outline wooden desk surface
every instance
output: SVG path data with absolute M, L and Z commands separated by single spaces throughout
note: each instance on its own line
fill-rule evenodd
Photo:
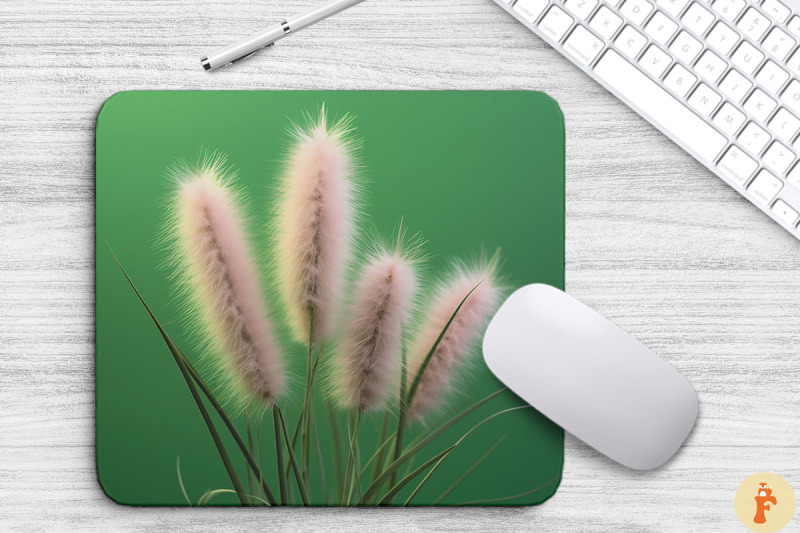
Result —
M 233 67 L 209 75 L 197 62 L 203 53 L 313 4 L 318 0 L 158 0 L 143 2 L 108 0 L 3 0 L 0 10 L 0 529 L 21 531 L 276 530 L 485 531 L 613 532 L 626 531 L 725 532 L 744 531 L 733 513 L 733 494 L 744 477 L 763 470 L 779 473 L 800 488 L 800 244 L 649 125 L 488 0 L 371 0 Z M 355 510 L 128 508 L 111 503 L 97 484 L 94 461 L 94 308 L 93 304 L 94 124 L 101 103 L 114 92 L 137 89 L 535 89 L 547 92 L 560 103 L 567 123 L 567 290 L 635 335 L 685 374 L 697 389 L 701 404 L 699 423 L 681 453 L 658 472 L 636 473 L 619 467 L 568 436 L 564 481 L 553 499 L 538 508 Z

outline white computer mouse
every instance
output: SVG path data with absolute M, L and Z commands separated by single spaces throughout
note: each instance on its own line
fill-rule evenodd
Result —
M 645 470 L 660 466 L 675 454 L 692 429 L 698 413 L 698 399 L 693 387 L 678 371 L 626 332 L 576 299 L 549 285 L 533 284 L 518 289 L 505 301 L 489 324 L 483 342 L 483 353 L 488 366 L 497 378 L 528 403 L 567 431 L 615 461 L 634 469 Z

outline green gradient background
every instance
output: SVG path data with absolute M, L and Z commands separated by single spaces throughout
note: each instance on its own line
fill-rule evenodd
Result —
M 401 220 L 411 233 L 420 232 L 427 241 L 430 276 L 441 272 L 452 257 L 474 258 L 483 250 L 503 249 L 503 272 L 511 288 L 538 281 L 564 288 L 564 120 L 554 100 L 537 92 L 125 92 L 111 97 L 98 115 L 96 170 L 96 294 L 97 462 L 99 479 L 106 493 L 118 503 L 146 505 L 185 505 L 177 479 L 175 458 L 180 457 L 183 480 L 193 502 L 206 490 L 231 486 L 212 441 L 172 357 L 106 249 L 107 240 L 162 323 L 188 356 L 196 361 L 196 342 L 180 318 L 158 239 L 171 186 L 167 171 L 180 158 L 192 161 L 204 150 L 226 153 L 248 198 L 252 240 L 264 244 L 272 186 L 288 144 L 287 125 L 325 104 L 331 116 L 355 115 L 356 134 L 364 143 L 360 154 L 367 221 L 387 237 Z M 507 435 L 492 455 L 442 503 L 453 504 L 519 494 L 551 481 L 543 490 L 497 504 L 538 504 L 556 491 L 563 464 L 563 431 L 531 409 L 500 416 L 482 426 L 445 460 L 413 503 L 431 502 L 500 437 Z M 472 371 L 456 384 L 457 392 L 444 414 L 453 414 L 500 387 L 477 353 Z M 442 436 L 416 457 L 416 465 L 450 444 L 484 416 L 522 402 L 510 392 L 494 400 Z M 290 343 L 283 331 L 287 358 L 296 381 L 290 398 L 283 402 L 289 423 L 293 426 L 301 400 L 306 348 Z M 271 414 L 264 418 L 262 443 L 266 476 L 277 493 Z M 362 421 L 362 455 L 369 456 L 381 419 L 377 414 Z M 218 426 L 244 482 L 244 461 L 220 422 Z M 328 438 L 327 417 L 319 416 L 323 448 Z M 312 492 L 315 503 L 321 503 L 321 485 L 316 478 Z M 235 495 L 216 498 L 215 504 L 236 504 Z M 424 429 L 415 425 L 407 434 L 407 442 Z M 416 484 L 412 482 L 396 501 L 401 502 Z

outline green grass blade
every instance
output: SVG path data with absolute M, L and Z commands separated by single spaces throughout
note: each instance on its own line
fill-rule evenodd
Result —
M 406 401 L 406 406 L 410 406 L 420 382 L 421 378 L 431 359 L 453 321 L 470 295 L 475 291 L 480 284 L 481 283 L 472 288 L 468 294 L 464 297 L 455 310 L 442 330 L 434 344 L 429 351 L 419 368 L 410 386 Z
M 487 396 L 465 409 L 438 428 L 430 432 L 416 444 L 410 447 L 406 450 L 385 469 L 377 479 L 372 482 L 366 490 L 362 499 L 368 501 L 379 490 L 380 486 L 396 472 L 398 468 L 404 464 L 407 460 L 451 427 L 492 399 L 509 389 L 503 388 Z M 362 500 L 359 504 L 363 504 Z
M 514 411 L 524 409 L 530 409 L 531 405 L 523 405 L 502 410 L 485 418 L 476 424 L 461 437 L 456 442 L 452 447 L 457 447 L 472 433 L 485 423 L 503 414 Z M 404 505 L 407 505 L 416 494 L 422 487 L 428 479 L 438 468 L 442 461 L 440 460 L 430 471 Z
M 300 468 L 297 462 L 296 456 L 294 451 L 290 445 L 290 440 L 283 415 L 280 409 L 275 404 L 274 408 L 278 413 L 282 430 L 290 459 L 291 464 L 293 469 L 303 505 L 307 506 L 310 504 L 308 492 L 302 476 Z
M 477 500 L 469 501 L 456 504 L 454 505 L 457 506 L 484 505 L 517 499 L 537 492 L 558 481 L 561 476 L 557 476 L 537 487 L 528 491 L 509 496 L 489 499 Z
M 330 427 L 333 452 L 335 458 L 336 480 L 335 488 L 343 486 L 344 480 L 344 472 L 343 455 L 339 425 L 335 410 L 332 405 L 328 404 L 326 406 Z M 338 495 L 334 492 L 330 497 L 336 501 Z
M 248 465 L 260 482 L 262 488 L 267 498 L 273 505 L 277 505 L 277 501 L 270 487 L 264 478 L 261 468 L 257 464 L 238 431 L 208 386 L 185 356 L 181 353 L 184 363 L 190 374 L 207 398 L 223 421 L 246 460 Z
M 456 316 L 468 298 L 480 284 L 473 287 L 470 291 L 461 301 L 442 330 L 420 366 L 411 384 L 407 396 L 404 394 L 406 383 L 405 385 L 404 373 L 401 377 L 401 397 L 398 418 L 397 437 L 395 443 L 394 460 L 396 461 L 400 456 L 403 446 L 405 426 L 406 426 L 406 416 L 422 377 L 435 352 Z M 390 476 L 390 486 L 394 485 L 396 481 L 396 472 Z
M 183 495 L 189 506 L 192 506 L 192 503 L 185 488 L 185 486 L 182 477 L 180 465 L 180 456 L 177 456 L 177 465 L 176 467 L 177 471 L 177 475 L 180 487 Z
M 107 243 L 112 256 L 128 282 L 152 319 L 176 362 L 198 408 L 205 422 L 240 501 L 243 506 L 248 506 L 249 502 L 245 496 L 245 493 L 234 467 L 218 433 L 186 367 L 183 355 L 163 328 L 124 269 Z
M 216 489 L 208 491 L 202 496 L 198 502 L 197 506 L 205 506 L 215 497 L 221 494 L 231 493 L 235 493 L 235 491 L 228 489 Z M 245 497 L 267 506 L 271 505 L 267 501 L 259 497 L 249 494 L 245 494 Z
M 327 482 L 321 443 L 320 438 L 317 419 L 316 418 L 316 414 L 314 410 L 314 406 L 312 406 L 312 420 L 316 452 L 317 452 L 317 459 L 321 482 L 322 490 L 323 503 L 328 504 Z
M 373 477 L 373 481 L 376 476 L 380 474 L 380 470 L 383 466 L 382 461 L 385 461 L 385 455 L 380 453 L 386 450 L 393 441 L 396 435 L 396 431 L 391 434 L 387 437 L 385 437 L 382 443 L 365 464 L 361 471 L 361 477 L 363 478 L 366 474 L 371 464 L 375 463 L 376 473 Z M 377 458 L 380 454 L 383 456 L 381 461 L 376 462 Z
M 275 436 L 277 471 L 279 479 L 279 486 L 281 505 L 286 505 L 288 501 L 287 494 L 287 482 L 284 470 L 283 445 L 281 437 L 282 433 L 279 417 L 277 410 L 273 409 L 274 429 Z
M 439 496 L 430 503 L 434 506 L 437 505 L 456 489 L 462 482 L 486 460 L 497 447 L 506 437 L 504 434 L 501 438 L 496 441 L 492 447 L 488 450 L 455 481 Z M 407 501 L 404 505 L 408 505 Z
M 435 456 L 406 476 L 390 489 L 378 503 L 378 505 L 385 505 L 391 502 L 395 495 L 407 485 L 412 480 L 423 471 L 435 463 L 444 459 L 455 447 L 455 444 Z

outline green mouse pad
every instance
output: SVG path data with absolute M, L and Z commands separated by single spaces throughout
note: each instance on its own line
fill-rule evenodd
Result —
M 511 290 L 534 281 L 564 287 L 564 195 L 565 139 L 562 113 L 552 98 L 537 92 L 122 92 L 105 101 L 96 123 L 96 456 L 99 480 L 108 497 L 121 504 L 193 506 L 354 505 L 528 505 L 542 503 L 554 494 L 562 477 L 563 431 L 510 392 L 490 373 L 481 356 L 481 339 L 489 318 Z

